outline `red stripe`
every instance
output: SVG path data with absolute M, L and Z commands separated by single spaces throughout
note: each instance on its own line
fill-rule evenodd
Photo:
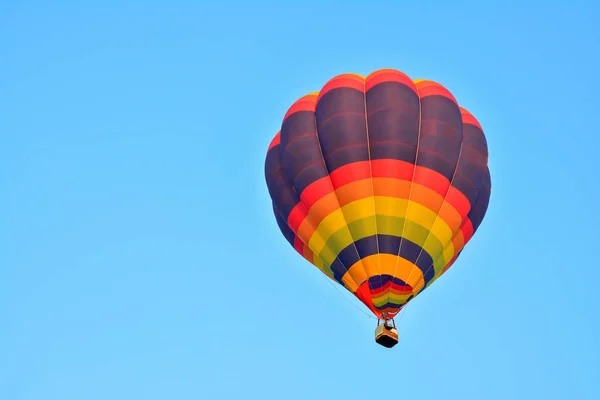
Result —
M 283 121 L 289 116 L 294 113 L 304 111 L 308 111 L 315 112 L 316 106 L 316 102 L 317 96 L 314 94 L 309 94 L 297 100 L 288 110 L 284 117 Z
M 317 102 L 328 92 L 335 89 L 340 88 L 350 88 L 355 89 L 360 91 L 364 91 L 364 78 L 354 74 L 343 74 L 335 77 L 328 81 L 323 87 L 319 93 L 318 97 Z
M 413 182 L 424 186 L 429 188 L 433 190 L 439 194 L 443 197 L 445 196 L 448 189 L 450 183 L 446 177 L 439 173 L 428 168 L 418 166 L 417 165 Z
M 451 205 L 458 211 L 461 216 L 463 220 L 466 219 L 471 207 L 470 203 L 468 199 L 464 194 L 454 187 L 451 186 L 448 191 L 446 197 L 446 201 Z
M 294 206 L 288 217 L 287 223 L 290 228 L 293 232 L 297 233 L 300 225 L 307 215 L 304 205 L 301 203 L 299 203 Z
M 305 259 L 309 262 L 313 264 L 313 255 L 314 253 L 303 243 L 299 237 L 295 236 L 294 238 L 294 242 L 293 246 L 296 251 Z
M 395 292 L 401 294 L 408 294 L 412 292 L 412 287 L 408 285 L 399 285 L 392 282 L 388 282 L 381 287 L 371 290 L 371 295 L 376 297 L 380 295 L 389 291 Z
M 399 71 L 392 69 L 380 69 L 382 70 L 375 71 L 367 76 L 365 86 L 365 91 L 367 91 L 373 87 L 381 83 L 388 82 L 395 82 L 403 84 L 407 86 L 417 93 L 416 87 L 412 79 L 405 74 Z
M 373 305 L 371 296 L 368 284 L 368 280 L 367 280 L 361 284 L 354 294 L 360 300 L 374 313 L 376 317 L 380 318 L 381 314 Z
M 372 167 L 372 173 L 373 177 L 394 178 L 408 181 L 412 180 L 414 165 L 411 163 L 405 161 L 392 159 L 380 159 L 371 161 Z
M 461 229 L 463 233 L 464 239 L 464 243 L 463 248 L 473 236 L 474 232 L 473 226 L 469 218 L 462 222 L 464 223 L 461 225 Z
M 462 118 L 463 125 L 464 124 L 469 124 L 473 125 L 477 127 L 481 130 L 483 131 L 483 130 L 480 124 L 477 120 L 469 111 L 462 107 L 460 107 Z
M 334 192 L 329 176 L 324 176 L 326 177 L 321 178 L 307 186 L 300 196 L 301 201 L 306 205 L 307 209 L 310 209 L 314 204 L 314 203 L 328 194 Z
M 354 182 L 360 180 L 370 178 L 371 176 L 369 164 L 369 161 L 362 161 L 358 162 L 355 162 L 342 166 L 331 172 L 330 177 L 334 188 L 338 188 L 348 183 Z
M 445 97 L 451 100 L 458 106 L 458 103 L 452 94 L 443 86 L 433 81 L 424 80 L 417 83 L 416 84 L 420 98 L 424 98 L 424 97 L 436 95 Z
M 300 255 L 304 256 L 304 243 L 296 236 L 294 239 L 294 248 Z
M 345 165 L 333 171 L 329 177 L 324 177 L 308 185 L 300 196 L 307 209 L 311 208 L 316 202 L 334 190 L 354 181 L 370 178 L 368 166 L 368 160 Z M 414 182 L 433 190 L 444 197 L 448 189 L 446 199 L 460 214 L 464 220 L 470 209 L 470 204 L 467 198 L 457 189 L 453 187 L 448 188 L 450 183 L 445 177 L 437 172 L 424 167 L 417 167 Z M 395 178 L 411 182 L 413 175 L 413 164 L 404 161 L 391 159 L 380 159 L 371 161 L 372 173 L 373 178 Z M 293 213 L 300 213 L 298 204 L 290 214 L 289 223 L 294 220 Z M 293 229 L 292 224 L 289 225 Z
M 300 196 L 302 200 L 308 209 L 313 206 L 315 202 L 334 191 L 334 187 L 337 189 L 349 183 L 370 178 L 369 165 L 369 161 L 362 161 L 345 165 L 332 172 L 330 176 L 321 178 L 307 186 Z M 372 174 L 374 178 L 393 178 L 411 181 L 412 175 L 413 164 L 398 160 L 388 159 L 372 160 Z M 424 185 L 429 187 L 426 181 Z
M 268 149 L 267 153 L 269 151 L 274 147 L 280 144 L 280 132 L 277 132 L 277 133 L 273 139 L 272 140 L 268 148 Z

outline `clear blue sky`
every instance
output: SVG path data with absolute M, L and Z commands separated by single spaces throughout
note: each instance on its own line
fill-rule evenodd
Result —
M 243 5 L 215 6 L 191 2 L 158 2 L 93 5 L 5 1 L 0 9 L 0 399 L 4 400 L 305 399 L 365 399 L 383 391 L 398 399 L 600 399 L 600 275 L 597 257 L 600 220 L 598 213 L 599 83 L 599 9 L 590 2 L 534 2 L 484 6 L 481 1 L 419 5 L 318 5 L 305 2 L 296 6 Z M 263 171 L 265 151 L 287 108 L 298 97 L 319 89 L 330 77 L 343 72 L 367 73 L 387 67 L 443 83 L 481 122 L 488 138 L 493 189 L 487 218 L 452 270 L 410 304 L 399 324 L 400 344 L 390 351 L 373 343 L 374 322 L 341 295 L 286 243 L 273 219 Z

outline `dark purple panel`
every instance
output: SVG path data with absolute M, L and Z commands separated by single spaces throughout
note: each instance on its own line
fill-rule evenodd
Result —
M 486 209 L 489 196 L 490 177 L 487 165 L 488 152 L 487 143 L 483 132 L 477 127 L 473 125 L 467 124 L 463 128 L 463 135 L 464 141 L 460 159 L 455 178 L 454 177 L 453 186 L 464 194 L 468 198 L 471 205 L 471 211 L 475 208 L 476 204 L 482 201 L 486 202 L 485 207 Z M 482 209 L 481 203 L 474 215 L 477 220 L 480 214 L 482 219 L 485 213 Z
M 293 182 L 295 189 L 299 195 L 303 192 L 306 187 L 315 181 L 328 175 L 318 142 L 314 112 L 308 111 L 300 111 L 288 116 L 282 124 L 280 138 L 281 142 L 283 162 Z
M 468 123 L 463 126 L 463 133 L 464 138 L 463 140 L 464 144 L 475 148 L 487 161 L 488 151 L 487 141 L 483 132 L 477 127 Z
M 366 95 L 368 131 L 370 145 L 371 159 L 393 159 L 406 161 L 414 164 L 415 160 L 419 125 L 419 99 L 415 91 L 403 84 L 396 82 L 385 82 L 376 85 L 369 89 Z
M 265 166 L 265 175 L 267 186 L 275 207 L 286 221 L 291 211 L 300 200 L 294 189 L 290 178 L 283 164 L 280 150 L 281 146 L 277 145 L 267 152 Z
M 326 164 L 330 173 L 341 166 L 358 161 L 369 161 L 369 154 L 365 113 L 365 97 L 362 91 L 345 87 L 334 89 L 328 92 L 318 101 L 316 109 L 317 131 Z M 341 252 L 339 258 L 348 269 L 359 259 L 363 258 L 372 253 L 365 253 L 370 250 L 377 252 L 377 241 L 373 240 L 374 249 L 361 248 L 357 245 L 352 244 Z
M 459 107 L 452 101 L 446 97 L 434 95 L 421 98 L 421 121 L 419 145 L 417 160 L 417 165 L 429 168 L 438 172 L 445 176 L 450 183 L 455 172 L 460 152 L 462 140 L 462 118 Z
M 322 151 L 329 173 L 344 165 L 358 161 L 369 161 L 365 114 L 365 100 L 363 92 L 349 88 L 336 88 L 326 93 L 317 103 L 316 112 L 317 129 Z
M 278 226 L 283 235 L 290 244 L 293 248 L 294 247 L 295 235 L 295 233 L 291 230 L 287 224 L 287 223 L 280 214 L 275 205 L 274 203 L 273 205 L 273 210 L 276 220 Z
M 478 176 L 475 184 L 478 188 L 478 195 L 468 215 L 468 217 L 473 225 L 474 233 L 480 225 L 487 211 L 491 192 L 491 180 L 489 170 L 487 167 L 484 172 Z

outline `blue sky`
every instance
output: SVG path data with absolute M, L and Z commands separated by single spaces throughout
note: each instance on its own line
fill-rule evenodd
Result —
M 364 3 L 218 6 L 193 2 L 99 2 L 92 4 L 5 1 L 0 9 L 0 217 L 0 398 L 8 400 L 183 399 L 363 399 L 384 391 L 395 397 L 427 399 L 600 399 L 600 274 L 595 256 L 598 245 L 598 92 L 598 7 L 591 2 L 529 2 L 529 6 L 496 2 L 430 2 L 426 5 Z M 366 73 L 385 67 L 441 82 L 481 121 L 488 139 L 493 190 L 487 218 L 452 270 L 410 304 L 399 324 L 400 344 L 390 351 L 373 343 L 374 322 L 354 307 L 359 303 L 335 290 L 318 271 L 300 258 L 281 236 L 272 215 L 263 173 L 264 153 L 288 106 L 298 97 L 319 89 L 331 76 L 346 72 Z

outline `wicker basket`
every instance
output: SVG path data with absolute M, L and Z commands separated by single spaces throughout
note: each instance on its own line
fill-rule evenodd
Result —
M 378 325 L 375 331 L 375 341 L 379 344 L 387 348 L 391 348 L 398 343 L 398 333 L 396 328 L 386 326 L 386 324 Z

